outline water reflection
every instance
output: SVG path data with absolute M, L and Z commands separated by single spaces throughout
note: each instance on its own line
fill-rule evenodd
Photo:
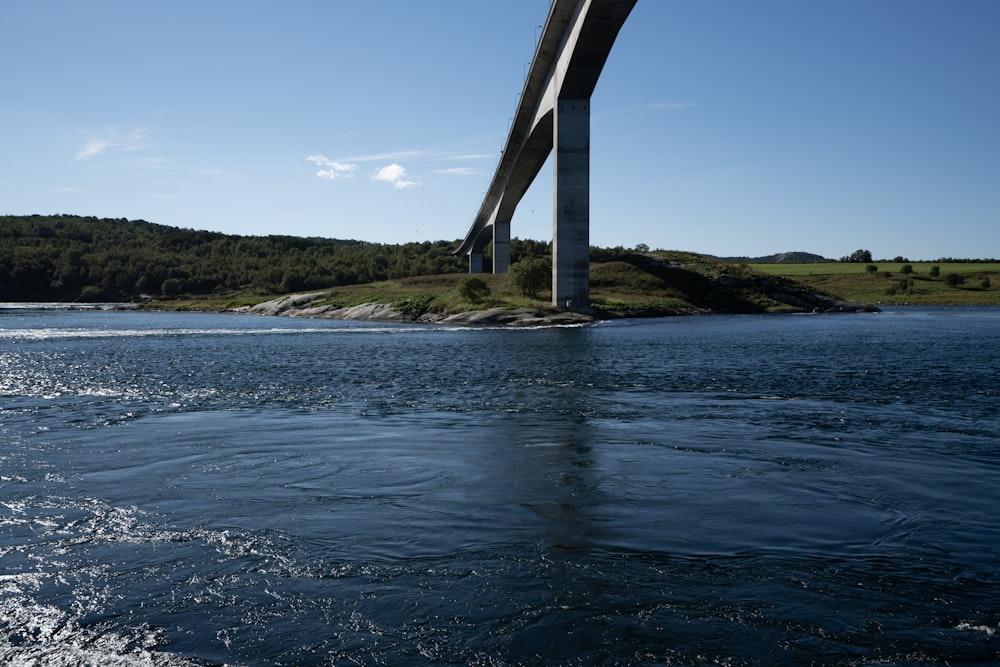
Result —
M 593 450 L 597 434 L 588 417 L 594 413 L 594 387 L 590 380 L 600 359 L 594 353 L 592 330 L 585 329 L 552 329 L 524 332 L 516 337 L 517 349 L 509 349 L 513 342 L 510 332 L 486 334 L 487 344 L 500 371 L 501 401 L 494 414 L 477 416 L 491 423 L 488 437 L 482 438 L 483 429 L 477 428 L 481 442 L 477 443 L 482 465 L 489 475 L 483 486 L 469 489 L 484 506 L 506 509 L 523 528 L 535 534 L 523 536 L 547 548 L 588 548 L 600 531 L 595 512 L 602 503 L 599 480 L 594 477 Z

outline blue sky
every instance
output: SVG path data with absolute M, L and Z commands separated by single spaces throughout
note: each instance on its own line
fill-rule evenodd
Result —
M 463 238 L 490 181 L 549 4 L 548 0 L 287 0 L 170 0 L 5 0 L 1 5 L 0 214 L 62 213 L 145 220 L 180 227 L 253 235 L 288 234 L 392 243 Z M 999 257 L 1000 244 L 1000 2 L 989 0 L 842 0 L 826 3 L 791 0 L 639 0 L 616 43 L 592 100 L 591 243 L 753 256 L 798 249 L 836 258 L 865 247 L 877 257 Z M 511 226 L 513 236 L 548 240 L 551 235 L 551 168 L 546 166 L 522 202 Z

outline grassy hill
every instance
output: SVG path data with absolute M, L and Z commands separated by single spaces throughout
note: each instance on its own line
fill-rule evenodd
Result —
M 591 307 L 601 317 L 659 316 L 704 313 L 751 313 L 854 309 L 857 304 L 845 304 L 782 277 L 766 275 L 743 266 L 718 261 L 692 253 L 659 251 L 654 253 L 609 254 L 591 264 Z M 425 313 L 448 314 L 495 308 L 526 308 L 541 313 L 556 311 L 550 306 L 551 294 L 543 290 L 534 298 L 525 297 L 505 275 L 481 274 L 471 277 L 465 273 L 423 276 L 330 288 L 309 300 L 309 308 L 346 308 L 369 303 L 387 304 L 394 310 L 417 317 Z M 154 307 L 229 310 L 258 304 L 267 299 L 253 293 L 224 296 L 211 296 L 155 304 Z M 462 285 L 473 278 L 483 282 L 487 289 L 472 298 Z

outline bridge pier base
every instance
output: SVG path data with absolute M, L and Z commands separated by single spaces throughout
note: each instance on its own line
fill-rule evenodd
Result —
M 589 311 L 589 187 L 590 99 L 558 99 L 555 109 L 553 133 L 554 162 L 553 166 L 554 184 L 552 304 L 556 307 L 568 310 Z
M 469 273 L 474 274 L 483 272 L 483 267 L 484 263 L 483 258 L 483 254 L 481 250 L 474 250 L 468 254 L 469 262 Z
M 510 227 L 511 223 L 509 219 L 505 221 L 495 220 L 493 226 L 493 274 L 503 274 L 508 273 L 511 263 L 510 240 Z

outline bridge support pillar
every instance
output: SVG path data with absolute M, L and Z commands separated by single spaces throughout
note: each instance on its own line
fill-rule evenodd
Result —
M 469 259 L 469 273 L 475 274 L 476 273 L 483 273 L 483 254 L 481 250 L 474 250 L 468 255 Z
M 589 185 L 590 99 L 558 99 L 555 110 L 553 133 L 554 162 L 553 167 L 554 183 L 552 304 L 556 307 L 569 310 L 585 311 L 589 309 Z
M 493 274 L 504 274 L 508 272 L 511 264 L 510 243 L 510 219 L 504 221 L 496 220 L 493 225 Z

